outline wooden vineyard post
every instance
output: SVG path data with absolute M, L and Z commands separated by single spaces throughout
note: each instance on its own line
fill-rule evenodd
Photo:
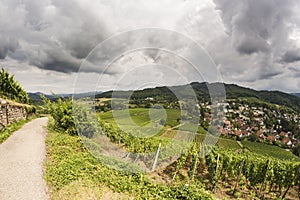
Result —
M 295 182 L 297 178 L 297 174 L 299 174 L 300 172 L 300 164 L 297 168 L 297 172 L 296 172 L 294 177 L 293 180 L 293 182 L 292 180 L 290 184 L 288 184 L 288 185 L 283 195 L 282 194 L 282 199 L 285 199 L 285 197 L 287 194 L 289 190 L 292 186 L 292 183 Z
M 241 176 L 243 167 L 244 167 L 245 160 L 244 158 L 241 164 L 239 172 L 236 183 L 234 188 L 233 193 L 234 194 L 239 183 Z
M 191 181 L 195 180 L 194 179 L 195 174 L 197 166 L 198 155 L 197 157 L 196 155 L 195 159 L 192 173 Z
M 158 159 L 161 146 L 161 144 L 160 142 L 156 153 L 155 159 L 153 164 L 151 172 L 152 171 L 154 171 L 156 167 Z
M 265 190 L 266 186 L 266 182 L 265 182 L 268 170 L 270 160 L 267 160 L 266 166 L 265 169 L 262 183 L 259 193 L 259 194 L 264 200 L 264 195 L 261 193 Z
M 219 163 L 220 155 L 219 152 L 217 158 L 216 171 L 215 178 L 217 178 L 218 168 L 219 170 Z M 215 180 L 216 183 L 214 185 L 213 192 L 216 193 L 216 189 L 217 181 L 219 180 Z
M 121 132 L 120 132 L 118 144 L 120 144 L 122 139 L 122 136 L 123 128 Z
M 135 157 L 134 163 L 137 162 L 138 158 L 139 158 L 139 154 L 137 152 L 136 159 Z

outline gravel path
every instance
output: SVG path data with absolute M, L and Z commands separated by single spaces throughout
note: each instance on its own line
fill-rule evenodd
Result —
M 40 200 L 48 199 L 46 183 L 43 179 L 43 163 L 45 156 L 45 142 L 47 118 L 38 118 L 26 124 L 19 130 L 14 133 L 10 138 L 0 145 L 0 200 Z

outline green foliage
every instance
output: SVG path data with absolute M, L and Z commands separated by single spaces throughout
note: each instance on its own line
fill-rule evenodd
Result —
M 130 122 L 126 114 L 127 114 L 128 110 L 114 110 L 116 111 L 112 111 L 101 113 L 99 115 L 101 120 L 112 124 L 115 125 L 119 124 L 126 125 L 130 124 Z M 132 109 L 129 109 L 129 113 L 132 120 L 135 124 L 136 125 L 141 126 L 145 126 L 150 123 L 149 112 L 150 109 L 146 108 L 136 108 Z M 167 119 L 166 117 L 165 125 L 173 127 L 179 124 L 178 119 L 181 115 L 180 110 L 176 109 L 166 109 Z M 117 116 L 117 121 L 116 123 L 115 116 Z
M 277 91 L 257 91 L 252 89 L 241 87 L 237 85 L 231 84 L 224 84 L 226 92 L 226 97 L 229 99 L 236 99 L 244 97 L 247 98 L 254 98 L 266 102 L 279 105 L 285 106 L 291 108 L 295 110 L 300 111 L 300 104 L 299 97 L 281 92 Z M 191 86 L 187 85 L 182 86 L 164 87 L 160 87 L 152 88 L 136 91 L 132 94 L 131 99 L 137 103 L 144 101 L 147 97 L 151 97 L 155 99 L 155 101 L 162 102 L 169 102 L 167 103 L 178 101 L 178 100 L 172 91 L 175 91 L 188 99 L 189 95 L 188 88 Z M 208 83 L 190 83 L 197 97 L 200 102 L 206 102 L 210 101 L 209 92 L 207 88 Z M 128 98 L 132 92 L 125 91 L 114 91 L 114 98 Z M 112 92 L 110 91 L 97 95 L 97 98 L 104 97 L 111 98 Z M 212 83 L 211 88 L 217 85 L 221 83 Z M 185 92 L 188 94 L 181 94 Z
M 88 181 L 82 183 L 88 185 L 92 182 L 98 184 L 105 185 L 115 192 L 122 193 L 128 193 L 136 199 L 213 199 L 213 196 L 209 192 L 198 186 L 194 185 L 177 184 L 175 185 L 167 185 L 160 183 L 152 183 L 147 176 L 143 174 L 130 174 L 111 169 L 97 160 L 86 150 L 81 142 L 79 137 L 72 137 L 67 134 L 60 133 L 60 134 L 50 131 L 46 141 L 47 149 L 46 173 L 45 178 L 53 191 L 53 193 L 57 193 L 66 186 L 77 180 L 81 180 L 83 178 Z M 64 198 L 69 199 L 66 195 Z
M 277 158 L 283 160 L 296 161 L 300 161 L 300 158 L 297 157 L 290 152 L 287 151 L 281 148 L 274 145 L 270 145 L 256 142 L 244 141 L 242 143 L 244 147 L 255 153 L 266 156 L 270 156 L 274 158 Z
M 31 106 L 27 105 L 26 107 L 25 105 L 25 109 L 27 114 L 31 114 L 36 113 L 36 107 L 35 106 Z
M 12 99 L 21 103 L 29 103 L 29 98 L 27 93 L 26 92 L 14 78 L 14 76 L 9 74 L 9 73 L 2 68 L 2 69 L 0 72 L 0 96 Z
M 57 102 L 52 102 L 48 99 L 47 99 L 43 96 L 42 95 L 43 100 L 46 105 L 49 114 L 53 117 L 54 121 L 53 126 L 54 129 L 60 131 L 65 132 L 71 135 L 76 135 L 77 133 L 74 121 L 74 119 L 72 111 L 72 99 L 69 98 L 67 99 L 58 98 Z
M 299 157 L 300 157 L 300 143 L 298 143 L 293 149 L 293 154 L 294 154 Z
M 197 169 L 202 168 L 204 164 L 208 172 L 206 176 L 211 184 L 207 188 L 214 189 L 220 184 L 226 184 L 224 185 L 233 184 L 234 186 L 232 195 L 236 195 L 237 191 L 237 187 L 245 188 L 255 191 L 257 197 L 264 199 L 264 193 L 271 193 L 278 198 L 284 198 L 291 187 L 295 188 L 300 186 L 300 162 L 294 162 L 286 161 L 249 152 L 237 151 L 233 151 L 226 149 L 220 149 L 213 147 L 211 151 L 207 152 L 208 147 L 203 146 L 197 149 L 193 148 L 189 151 L 189 155 L 185 154 L 177 161 L 176 174 L 180 167 L 186 166 L 184 167 L 189 170 L 188 175 L 195 166 L 194 158 L 196 154 L 198 157 L 200 162 L 196 168 Z M 201 160 L 201 155 L 205 154 L 206 151 L 205 160 Z M 267 185 L 271 187 L 271 192 L 266 190 Z M 194 177 L 197 179 L 203 180 L 203 174 L 202 177 Z M 190 156 L 192 162 L 188 161 Z
M 31 118 L 28 119 L 19 121 L 6 126 L 6 127 L 3 128 L 0 132 L 0 144 L 4 142 L 7 138 L 8 139 L 11 134 L 16 131 L 20 129 L 23 125 L 31 120 Z

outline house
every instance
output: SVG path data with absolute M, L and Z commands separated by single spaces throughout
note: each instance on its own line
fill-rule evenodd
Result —
M 223 128 L 220 128 L 220 131 L 221 135 L 227 135 L 227 131 Z
M 286 137 L 282 139 L 282 143 L 287 144 L 285 145 L 291 146 L 292 145 L 292 141 L 288 138 Z
M 261 131 L 257 131 L 257 133 L 256 133 L 258 137 L 262 139 L 266 139 L 266 138 L 262 131 L 260 130 Z
M 282 137 L 288 137 L 288 134 L 286 132 L 282 131 L 281 131 L 279 135 Z
M 267 137 L 267 141 L 268 140 L 273 142 L 277 140 L 276 139 L 274 136 L 270 135 Z
M 243 136 L 241 131 L 237 130 L 236 129 L 235 134 L 236 136 L 241 137 Z
M 231 125 L 231 122 L 228 120 L 224 120 L 224 124 L 227 126 Z

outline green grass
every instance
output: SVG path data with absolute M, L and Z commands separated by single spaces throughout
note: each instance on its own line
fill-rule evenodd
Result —
M 166 130 L 166 126 L 172 127 L 178 125 L 179 123 L 177 119 L 180 118 L 180 110 L 170 109 L 163 110 L 159 109 L 135 108 L 134 109 L 124 110 L 115 110 L 107 112 L 101 113 L 99 115 L 100 120 L 109 123 L 113 126 L 122 129 L 127 132 L 130 132 L 141 137 L 148 137 L 161 134 Z M 165 126 L 163 126 L 158 122 L 165 117 Z
M 300 161 L 300 158 L 296 156 L 290 152 L 283 149 L 274 145 L 270 145 L 262 143 L 247 141 L 242 141 L 243 146 L 248 149 L 252 152 L 266 156 L 269 156 L 283 160 L 294 161 Z
M 165 132 L 167 128 L 162 126 L 156 127 L 156 123 L 150 123 L 149 110 L 151 109 L 141 108 L 136 108 L 134 109 L 129 109 L 130 116 L 133 122 L 131 125 L 125 110 L 121 110 L 113 111 L 117 113 L 113 117 L 112 111 L 107 112 L 99 114 L 101 120 L 110 123 L 114 126 L 117 126 L 117 124 L 126 131 L 130 131 L 134 132 L 138 131 L 144 133 L 140 136 L 146 136 L 155 134 L 159 133 L 160 134 Z M 269 145 L 261 143 L 247 141 L 243 141 L 244 148 L 248 149 L 253 152 L 259 154 L 267 156 L 271 156 L 283 160 L 293 160 L 300 161 L 300 158 L 285 150 L 279 147 L 273 145 Z M 205 138 L 206 131 L 201 127 L 191 123 L 187 123 L 173 130 L 189 131 L 194 132 L 197 130 L 197 134 L 195 137 L 195 141 L 202 143 Z M 165 125 L 170 127 L 174 127 L 179 124 L 177 119 L 180 118 L 180 110 L 172 109 L 166 109 L 167 119 Z M 217 146 L 221 148 L 228 149 L 241 149 L 236 140 L 219 137 L 217 142 Z M 172 131 L 168 131 L 164 136 L 169 138 L 173 138 L 176 132 Z M 154 118 L 160 120 L 160 115 L 154 116 Z M 136 125 L 141 126 L 141 127 L 136 128 Z M 115 121 L 116 117 L 117 115 L 117 122 Z
M 13 133 L 21 128 L 22 128 L 23 125 L 31 120 L 33 118 L 29 118 L 29 119 L 19 121 L 12 124 L 8 125 L 1 130 L 0 135 L 0 144 L 2 143 L 12 135 Z
M 146 108 L 135 108 L 133 109 L 129 109 L 129 116 L 128 115 L 128 110 L 117 110 L 101 113 L 99 115 L 101 120 L 114 124 L 116 124 L 116 120 L 119 123 L 123 124 L 127 124 L 131 123 L 129 117 L 130 116 L 133 122 L 140 126 L 144 126 L 148 124 L 151 120 L 149 116 L 149 113 L 150 109 Z M 166 109 L 166 113 L 167 117 L 165 124 L 172 127 L 178 125 L 179 123 L 177 119 L 180 119 L 181 115 L 181 111 L 176 109 Z M 157 113 L 153 113 L 154 119 L 159 120 L 161 116 L 161 112 L 159 108 Z M 154 111 L 155 112 L 155 109 L 151 109 Z
M 118 199 L 127 199 L 130 197 L 136 199 L 176 199 L 180 198 L 185 199 L 213 199 L 212 195 L 201 187 L 197 185 L 190 185 L 188 186 L 183 183 L 177 184 L 176 185 L 159 183 L 152 180 L 145 174 L 126 173 L 112 169 L 104 165 L 91 155 L 86 149 L 78 136 L 73 136 L 63 133 L 59 133 L 49 130 L 46 141 L 47 149 L 47 157 L 45 165 L 46 171 L 45 178 L 51 190 L 51 199 L 75 199 L 74 191 L 82 192 L 82 190 L 88 189 L 89 194 L 95 194 L 99 200 L 102 192 L 108 190 L 118 194 Z
M 218 141 L 218 145 L 220 148 L 231 149 L 236 150 L 234 149 L 239 149 L 242 148 L 238 145 L 236 140 L 229 139 L 223 138 L 220 137 Z

